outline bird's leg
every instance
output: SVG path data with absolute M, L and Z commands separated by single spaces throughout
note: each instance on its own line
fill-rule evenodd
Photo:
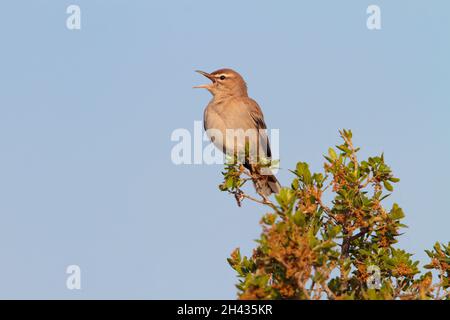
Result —
M 267 198 L 267 196 L 263 194 L 258 192 L 258 193 L 262 198 L 264 203 L 268 204 L 272 202 Z

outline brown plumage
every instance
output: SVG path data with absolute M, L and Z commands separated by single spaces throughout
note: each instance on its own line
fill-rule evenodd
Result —
M 215 146 L 230 155 L 244 154 L 247 142 L 247 149 L 253 150 L 250 159 L 256 159 L 256 161 L 250 161 L 246 158 L 243 164 L 252 174 L 256 191 L 263 196 L 269 196 L 273 193 L 278 193 L 280 189 L 280 185 L 274 175 L 265 167 L 264 172 L 256 165 L 261 158 L 270 159 L 272 155 L 270 150 L 269 141 L 265 131 L 266 127 L 263 114 L 257 102 L 252 99 L 248 96 L 246 83 L 240 74 L 233 70 L 229 69 L 221 69 L 211 73 L 207 73 L 202 71 L 197 71 L 212 81 L 212 83 L 206 85 L 196 86 L 196 88 L 205 88 L 213 95 L 213 99 L 209 103 L 204 112 L 204 127 Z M 228 138 L 227 131 L 231 129 L 237 131 L 241 130 L 251 134 L 245 137 L 245 142 L 241 141 L 234 136 Z M 214 130 L 218 134 L 213 134 Z

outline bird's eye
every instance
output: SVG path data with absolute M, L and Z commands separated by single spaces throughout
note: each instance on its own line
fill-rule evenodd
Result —
M 220 80 L 224 80 L 226 78 L 223 74 L 220 78 Z

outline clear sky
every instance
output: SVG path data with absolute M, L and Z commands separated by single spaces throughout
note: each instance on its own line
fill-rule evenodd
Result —
M 449 241 L 450 121 L 450 41 L 450 1 L 260 1 L 189 1 L 11 0 L 0 3 L 0 298 L 211 298 L 236 298 L 236 276 L 225 260 L 238 245 L 246 254 L 250 253 L 260 232 L 258 222 L 265 210 L 248 202 L 238 209 L 233 198 L 219 191 L 221 166 L 194 165 L 176 166 L 171 162 L 171 132 L 178 127 L 193 130 L 194 121 L 202 119 L 203 110 L 210 98 L 209 93 L 191 88 L 205 81 L 194 69 L 210 71 L 227 66 L 239 71 L 248 82 L 250 95 L 262 106 L 269 128 L 280 128 L 281 160 L 280 182 L 287 185 L 292 177 L 287 170 L 301 160 L 320 171 L 326 150 L 338 142 L 338 128 L 350 128 L 354 131 L 355 143 L 363 147 L 361 157 L 382 153 L 400 180 L 392 199 L 404 207 L 408 227 L 399 244 L 423 261 L 423 251 L 437 241 Z M 366 7 L 374 3 L 381 7 L 382 30 L 371 31 L 366 28 Z M 81 6 L 81 30 L 66 29 L 66 7 L 72 3 Z M 66 266 L 74 264 L 81 266 L 81 290 L 66 289 Z

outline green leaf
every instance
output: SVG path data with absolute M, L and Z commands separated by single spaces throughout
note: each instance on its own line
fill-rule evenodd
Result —
M 278 203 L 279 203 L 283 210 L 288 210 L 292 209 L 292 207 L 295 201 L 295 193 L 296 192 L 291 189 L 287 188 L 282 188 L 279 193 L 280 194 L 275 195 L 275 197 Z
M 339 145 L 335 147 L 337 147 L 337 148 L 346 154 L 349 154 L 351 152 L 348 148 L 347 146 L 343 145 Z
M 295 178 L 292 183 L 291 186 L 293 190 L 297 190 L 299 187 L 299 180 L 296 178 Z
M 330 157 L 332 160 L 336 160 L 337 159 L 337 155 L 334 149 L 330 147 L 328 151 L 328 153 Z
M 395 220 L 399 220 L 405 217 L 403 210 L 398 206 L 395 202 L 391 210 L 390 215 L 391 219 Z
M 301 227 L 305 227 L 306 225 L 306 217 L 304 213 L 300 211 L 298 211 L 294 214 L 293 219 L 294 223 L 299 226 Z
M 386 190 L 390 191 L 391 192 L 393 191 L 393 187 L 388 181 L 384 181 L 383 184 Z
M 298 162 L 296 168 L 296 174 L 300 179 L 303 182 L 308 185 L 310 185 L 312 181 L 311 174 L 310 169 L 309 171 L 309 166 L 307 163 L 303 162 Z

